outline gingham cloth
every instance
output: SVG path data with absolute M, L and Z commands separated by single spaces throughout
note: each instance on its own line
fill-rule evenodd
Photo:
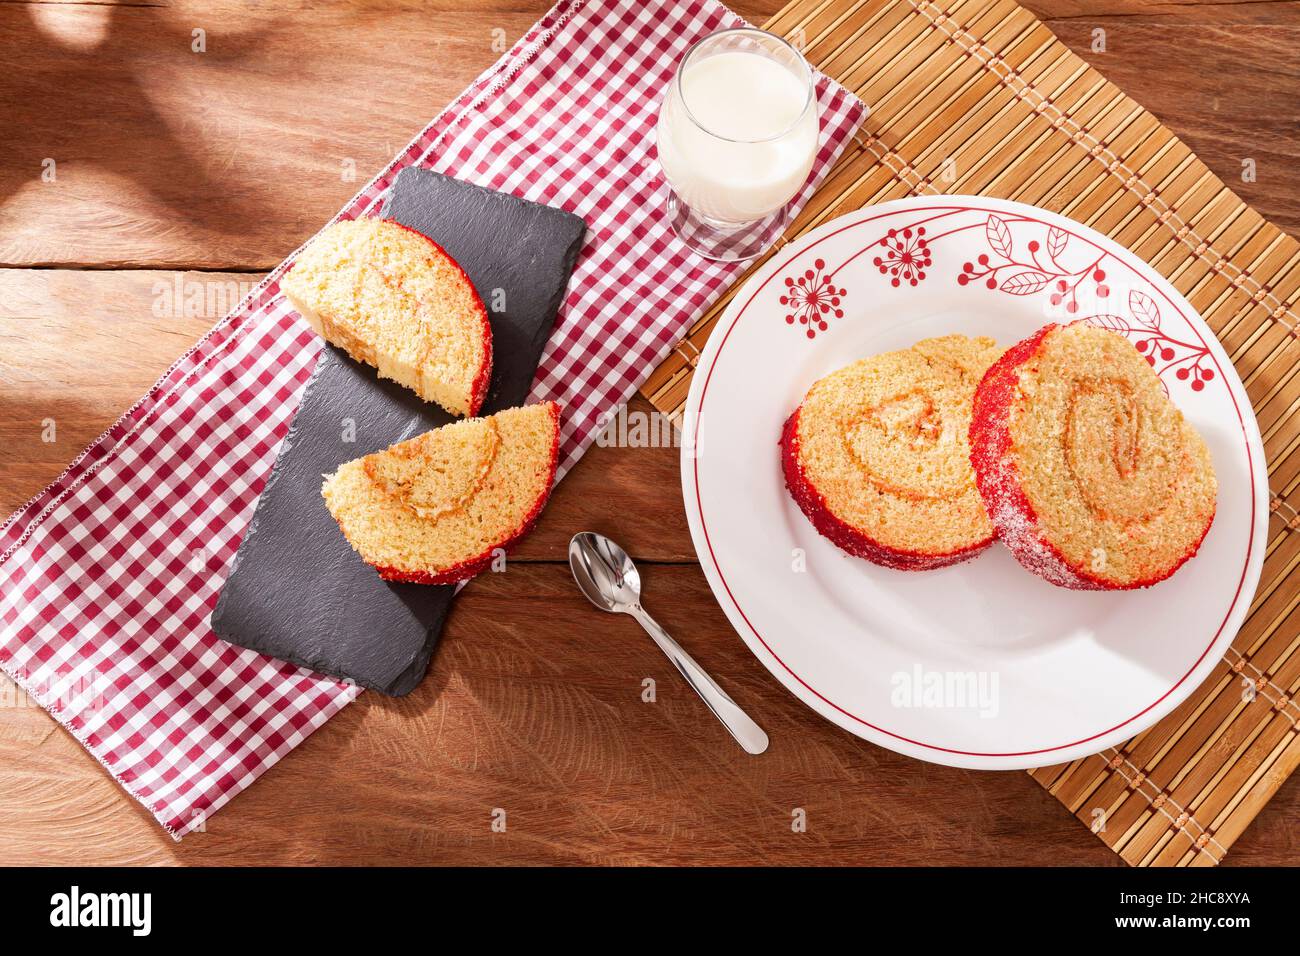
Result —
M 208 619 L 321 345 L 278 293 L 282 263 L 53 483 L 0 527 L 0 664 L 178 838 L 194 828 L 356 697 L 359 689 L 228 644 L 212 635 Z M 664 218 L 665 192 L 651 146 L 659 99 L 685 49 L 709 32 L 744 22 L 714 1 L 574 0 L 557 5 L 431 124 L 339 213 L 343 219 L 378 213 L 397 171 L 413 163 L 576 213 L 588 222 L 588 236 L 539 370 L 531 400 L 556 399 L 565 409 L 561 474 L 596 437 L 599 417 L 625 403 L 683 333 L 740 272 L 742 266 L 705 262 L 679 246 Z M 823 127 L 814 173 L 796 201 L 805 203 L 864 117 L 861 103 L 822 76 L 816 82 Z

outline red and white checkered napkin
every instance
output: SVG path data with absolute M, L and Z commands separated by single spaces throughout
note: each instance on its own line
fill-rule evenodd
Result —
M 277 293 L 281 265 L 53 483 L 0 528 L 0 663 L 178 838 L 195 827 L 357 696 L 359 689 L 228 644 L 212 635 L 208 619 L 321 344 Z M 661 93 L 688 46 L 709 32 L 743 22 L 714 0 L 648 3 L 643 0 L 566 0 L 553 9 L 425 130 L 339 214 L 344 217 L 376 214 L 398 170 L 413 163 L 573 212 L 587 220 L 589 233 L 533 388 L 533 399 L 556 399 L 566 408 L 562 470 L 571 466 L 596 435 L 598 417 L 624 403 L 683 333 L 740 272 L 741 266 L 702 261 L 679 246 L 664 218 L 665 191 L 653 155 L 653 127 Z M 812 177 L 797 200 L 805 202 L 864 117 L 860 102 L 820 76 L 821 146 Z

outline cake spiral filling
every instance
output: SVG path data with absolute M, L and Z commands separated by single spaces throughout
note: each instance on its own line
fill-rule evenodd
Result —
M 1064 327 L 1049 326 L 1010 349 L 982 381 L 976 394 L 971 446 L 978 487 L 1002 540 L 1021 562 L 1054 583 L 1071 588 L 1115 589 L 1147 586 L 1168 577 L 1197 550 L 1215 517 L 1217 486 L 1208 446 L 1168 397 L 1153 369 L 1123 336 L 1103 328 L 1078 324 Z
M 1077 494 L 1097 519 L 1127 525 L 1150 521 L 1155 514 L 1175 503 L 1170 499 L 1177 487 L 1179 470 L 1188 463 L 1180 436 L 1160 435 L 1160 415 L 1152 414 L 1139 400 L 1131 383 L 1118 377 L 1085 377 L 1074 380 L 1069 398 L 1062 442 L 1065 460 Z
M 966 452 L 965 421 L 955 422 L 950 408 L 947 415 L 930 392 L 915 388 L 863 409 L 857 417 L 846 420 L 841 427 L 845 449 L 858 466 L 865 481 L 885 493 L 920 500 L 947 500 L 973 487 L 973 478 L 968 469 L 953 467 L 954 458 L 963 465 Z M 910 454 L 899 454 L 899 449 L 906 449 Z
M 280 289 L 290 303 L 318 333 L 359 361 L 374 366 L 380 376 L 397 382 L 457 415 L 475 415 L 484 400 L 492 366 L 492 333 L 485 306 L 460 266 L 430 239 L 393 221 L 364 218 L 337 222 L 326 228 L 299 254 L 292 268 L 280 278 Z
M 968 558 L 991 543 L 994 532 L 975 485 L 969 458 L 968 432 L 972 397 L 978 381 L 1001 351 L 993 340 L 955 335 L 921 341 L 911 348 L 869 357 L 830 374 L 814 384 L 788 424 L 783 440 L 786 481 L 793 497 L 818 530 L 848 552 L 888 566 L 912 569 L 939 567 Z
M 350 545 L 387 580 L 432 584 L 458 582 L 482 571 L 530 530 L 548 497 L 559 457 L 560 409 L 554 402 L 546 402 L 499 412 L 489 417 L 458 421 L 339 466 L 335 474 L 326 476 L 322 489 L 324 501 Z
M 481 428 L 453 432 L 431 431 L 394 448 L 388 456 L 364 458 L 364 472 L 375 486 L 417 517 L 431 521 L 464 509 L 484 485 L 491 470 L 501 443 L 497 422 L 486 418 Z

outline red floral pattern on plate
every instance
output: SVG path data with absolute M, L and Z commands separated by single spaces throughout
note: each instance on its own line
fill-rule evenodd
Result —
M 1169 336 L 1162 328 L 1160 310 L 1154 299 L 1144 291 L 1132 289 L 1128 297 L 1130 318 L 1116 314 L 1094 314 L 1078 321 L 1107 328 L 1125 335 L 1156 370 L 1163 386 L 1168 391 L 1166 376 L 1172 370 L 1177 381 L 1189 383 L 1193 391 L 1202 391 L 1207 383 L 1215 379 L 1216 373 L 1209 360 L 1208 348 Z
M 933 264 L 924 226 L 918 226 L 916 230 L 906 227 L 901 230 L 891 229 L 878 243 L 884 247 L 884 253 L 874 258 L 873 262 L 882 275 L 887 274 L 891 276 L 891 285 L 898 288 L 904 280 L 914 287 L 927 276 L 924 270 Z
M 1118 297 L 1105 267 L 1113 256 L 1063 227 L 1027 217 L 990 213 L 982 223 L 960 226 L 937 234 L 919 222 L 889 229 L 886 234 L 830 271 L 821 257 L 809 268 L 785 277 L 780 304 L 789 307 L 785 323 L 804 326 L 809 340 L 828 330 L 828 317 L 843 318 L 841 299 L 848 293 L 832 279 L 852 260 L 875 249 L 880 251 L 871 262 L 895 287 L 919 285 L 933 264 L 933 247 L 947 238 L 982 226 L 984 251 L 965 263 L 956 278 L 958 285 L 1020 296 L 1045 295 L 1049 307 L 1061 315 L 1044 314 L 1046 321 L 1086 322 L 1124 334 L 1155 369 L 1167 393 L 1170 379 L 1188 384 L 1199 393 L 1216 376 L 1207 346 L 1175 337 L 1162 328 L 1159 306 L 1138 275 L 1126 298 L 1126 309 L 1113 311 L 1104 307 Z M 924 222 L 932 226 L 963 210 L 937 213 L 926 209 Z M 1074 264 L 1065 262 L 1067 250 L 1074 252 Z M 1132 271 L 1116 261 L 1119 272 Z
M 825 261 L 819 258 L 814 263 L 814 268 L 805 270 L 797 276 L 788 276 L 783 280 L 785 289 L 779 299 L 780 304 L 791 308 L 785 317 L 786 324 L 805 326 L 807 338 L 814 339 L 818 331 L 825 332 L 828 328 L 828 318 L 842 319 L 844 312 L 840 307 L 842 298 L 846 293 L 845 289 L 834 284 L 832 275 L 825 271 Z

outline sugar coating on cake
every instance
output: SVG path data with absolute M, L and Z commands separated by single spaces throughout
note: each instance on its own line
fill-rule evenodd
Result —
M 423 397 L 458 415 L 476 415 L 486 395 L 492 366 L 492 334 L 485 307 L 464 271 L 440 246 L 418 232 L 390 220 L 367 218 L 341 221 L 329 226 L 308 245 L 279 284 L 289 302 L 323 338 Z
M 992 339 L 952 335 L 920 341 L 913 347 L 860 360 L 817 381 L 785 425 L 781 441 L 784 474 L 790 494 L 818 531 L 845 551 L 889 567 L 908 570 L 939 568 L 966 560 L 989 546 L 995 535 L 975 485 L 969 461 L 968 435 L 971 401 L 975 387 L 1001 350 Z
M 350 545 L 386 579 L 430 584 L 449 583 L 474 577 L 530 530 L 549 496 L 559 454 L 560 406 L 547 402 L 453 423 L 344 464 L 324 481 L 322 496 Z
M 1167 396 L 1154 370 L 1127 339 L 1115 332 L 1081 323 L 1066 326 L 1050 325 L 1008 350 L 982 380 L 975 398 L 971 434 L 972 460 L 980 490 L 1000 538 L 1024 566 L 1055 584 L 1068 588 L 1114 590 L 1149 586 L 1167 578 L 1196 553 L 1214 519 L 1218 486 L 1207 444 Z

